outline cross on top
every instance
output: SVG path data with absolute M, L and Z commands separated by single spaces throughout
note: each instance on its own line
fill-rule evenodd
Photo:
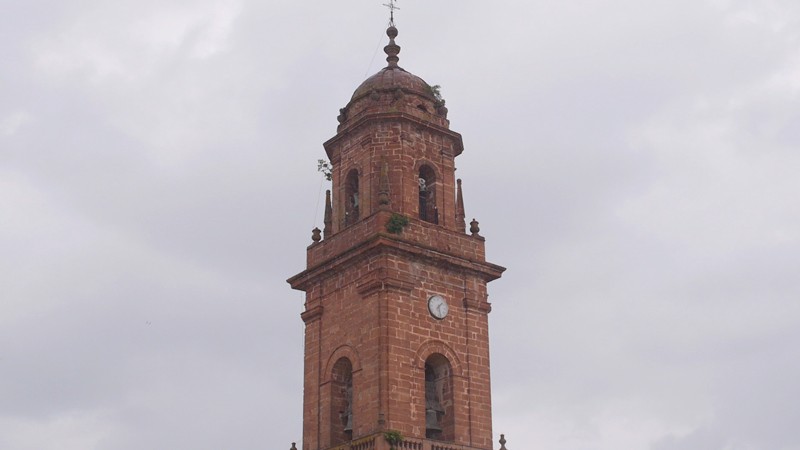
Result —
M 394 19 L 393 15 L 395 10 L 399 10 L 400 8 L 395 5 L 395 0 L 389 0 L 389 3 L 382 5 L 388 7 L 390 11 L 390 23 L 389 21 L 390 26 L 394 26 Z

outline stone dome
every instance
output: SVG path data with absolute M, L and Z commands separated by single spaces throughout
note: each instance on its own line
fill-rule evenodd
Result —
M 341 109 L 338 118 L 339 124 L 338 131 L 342 130 L 350 124 L 358 123 L 358 119 L 374 114 L 381 114 L 389 112 L 407 114 L 448 129 L 447 111 L 442 100 L 436 96 L 432 87 L 421 78 L 405 70 L 398 65 L 400 48 L 393 39 L 399 34 L 395 26 L 391 25 L 386 31 L 390 42 L 384 48 L 387 58 L 388 65 L 377 73 L 368 78 L 356 89 L 347 105 Z
M 429 85 L 421 78 L 397 66 L 393 67 L 389 66 L 381 70 L 367 79 L 356 89 L 351 98 L 352 101 L 373 91 L 390 91 L 400 89 L 413 92 L 423 96 L 433 98 Z

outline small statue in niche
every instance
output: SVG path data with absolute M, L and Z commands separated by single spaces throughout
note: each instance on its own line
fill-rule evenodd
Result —
M 348 432 L 352 432 L 353 422 L 352 406 L 353 392 L 352 383 L 352 379 L 348 379 L 346 386 L 344 390 L 345 398 L 345 409 L 340 414 L 344 428 L 343 431 Z
M 428 213 L 429 205 L 428 207 L 429 195 L 427 182 L 424 178 L 420 177 L 418 178 L 419 190 L 419 215 L 421 220 L 429 221 Z
M 350 212 L 351 210 L 353 216 L 357 218 L 359 217 L 359 197 L 358 192 L 354 192 L 350 199 Z

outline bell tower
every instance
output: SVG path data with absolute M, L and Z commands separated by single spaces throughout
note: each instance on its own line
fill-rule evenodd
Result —
M 436 89 L 398 65 L 400 48 L 395 42 L 398 31 L 391 22 L 388 29 L 387 66 L 361 84 L 338 116 L 337 134 L 323 144 L 332 168 L 332 190 L 326 193 L 324 230 L 315 229 L 307 253 L 307 269 L 288 280 L 292 288 L 306 292 L 305 311 L 300 315 L 305 324 L 303 450 L 344 449 L 389 449 L 394 430 L 405 438 L 401 448 L 421 450 L 491 450 L 492 438 L 489 356 L 487 283 L 500 277 L 504 268 L 485 261 L 484 240 L 474 219 L 467 232 L 461 182 L 455 178 L 455 158 L 463 152 L 462 136 L 448 128 L 447 110 Z

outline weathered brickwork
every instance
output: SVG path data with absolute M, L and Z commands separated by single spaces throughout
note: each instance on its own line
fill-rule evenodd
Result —
M 491 405 L 489 359 L 487 283 L 500 277 L 504 268 L 485 261 L 484 238 L 464 230 L 463 207 L 460 203 L 455 176 L 455 159 L 463 150 L 460 134 L 450 131 L 446 112 L 425 82 L 398 67 L 390 27 L 389 66 L 362 84 L 342 111 L 337 135 L 324 144 L 332 165 L 332 204 L 328 213 L 332 220 L 324 238 L 307 248 L 307 269 L 289 280 L 292 287 L 306 292 L 305 313 L 305 357 L 303 450 L 319 450 L 333 448 L 389 448 L 378 434 L 386 430 L 399 430 L 407 439 L 406 448 L 420 449 L 487 450 L 492 448 Z M 434 318 L 427 303 L 434 294 L 446 300 L 449 310 L 445 318 Z M 408 221 L 392 233 L 386 223 L 401 216 Z
M 393 211 L 412 216 L 419 216 L 418 176 L 421 165 L 426 164 L 435 171 L 437 180 L 435 186 L 437 199 L 444 199 L 439 203 L 440 225 L 455 230 L 455 174 L 454 157 L 462 151 L 461 136 L 444 128 L 439 128 L 408 114 L 391 112 L 380 114 L 371 121 L 366 117 L 326 143 L 325 147 L 333 166 L 334 222 L 334 232 L 340 231 L 344 226 L 344 216 L 346 197 L 344 179 L 351 170 L 356 169 L 361 177 L 361 212 L 364 217 L 379 209 L 378 192 L 380 185 L 381 166 L 385 163 L 388 168 L 389 196 Z

